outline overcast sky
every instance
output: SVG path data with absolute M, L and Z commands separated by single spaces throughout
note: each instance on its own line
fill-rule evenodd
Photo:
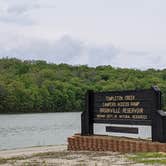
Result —
M 86 64 L 90 66 L 105 65 L 110 65 L 118 67 L 123 67 L 144 69 L 149 68 L 166 68 L 166 0 L 0 0 L 0 57 L 15 57 L 21 59 L 41 59 L 53 63 Z

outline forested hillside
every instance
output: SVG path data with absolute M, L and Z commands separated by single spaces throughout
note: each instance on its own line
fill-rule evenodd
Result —
M 99 66 L 95 68 L 84 66 L 86 65 L 74 66 L 63 64 L 48 64 L 44 61 L 23 61 L 16 59 L 0 59 L 0 113 L 12 113 L 35 112 L 57 112 L 82 111 L 84 108 L 84 94 L 88 89 L 92 89 L 96 91 L 103 91 L 135 89 L 145 88 L 149 88 L 153 85 L 158 85 L 161 90 L 162 90 L 164 99 L 163 102 L 165 109 L 166 107 L 166 69 L 162 70 L 158 70 L 150 69 L 143 71 L 132 69 L 113 68 L 112 66 Z

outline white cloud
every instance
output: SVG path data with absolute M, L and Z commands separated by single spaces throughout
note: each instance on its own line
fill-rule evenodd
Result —
M 40 9 L 40 6 L 37 4 L 32 4 L 28 5 L 27 3 L 27 5 L 23 4 L 20 4 L 16 5 L 8 6 L 8 7 L 5 12 L 8 14 L 11 14 L 12 16 L 12 14 L 16 16 L 23 14 L 23 15 L 29 11 L 32 10 L 36 9 Z
M 19 1 L 14 0 L 12 1 L 8 0 L 6 1 L 2 1 L 0 4 L 0 22 L 9 23 L 14 23 L 20 25 L 30 25 L 35 23 L 32 16 L 31 15 L 32 12 L 37 11 L 41 9 L 50 8 L 55 7 L 53 6 L 44 6 L 36 0 L 32 1 L 23 0 Z
M 17 36 L 12 39 L 16 42 L 10 41 L 5 41 L 8 43 L 12 43 L 5 46 L 5 43 L 0 49 L 0 57 L 14 57 L 25 60 L 26 59 L 45 60 L 51 63 L 57 63 L 80 64 L 86 64 L 90 66 L 106 65 L 110 65 L 118 67 L 137 68 L 141 69 L 152 68 L 164 68 L 166 65 L 166 57 L 164 56 L 164 52 L 159 54 L 155 53 L 136 51 L 129 51 L 118 48 L 112 45 L 96 45 L 88 44 L 79 40 L 78 40 L 66 35 L 57 40 L 53 41 L 33 39 L 21 38 Z
M 34 9 L 38 9 L 40 7 L 36 4 L 31 4 L 17 3 L 19 4 L 7 3 L 8 2 L 1 4 L 0 9 L 0 21 L 6 23 L 4 22 L 9 23 L 24 24 L 28 25 L 26 24 L 31 24 L 32 22 L 32 20 L 28 17 L 28 13 L 29 11 Z
M 166 1 L 162 0 L 160 4 L 152 0 L 143 1 L 137 0 L 133 4 L 130 0 L 122 1 L 124 0 L 119 0 L 115 2 L 113 0 L 105 1 L 86 0 L 82 1 L 78 1 L 72 0 L 68 1 L 64 0 L 9 0 L 0 0 L 0 57 L 16 57 L 22 59 L 41 59 L 56 63 L 87 64 L 91 66 L 102 65 L 110 65 L 122 67 L 143 68 L 164 68 L 166 65 L 166 49 L 166 25 L 165 18 L 166 14 L 164 6 Z M 70 36 L 62 36 L 67 33 Z M 81 39 L 81 41 L 76 39 Z

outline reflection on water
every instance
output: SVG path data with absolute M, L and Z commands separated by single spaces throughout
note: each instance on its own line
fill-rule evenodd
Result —
M 0 149 L 9 149 L 25 147 L 38 146 L 47 145 L 66 144 L 67 142 L 67 137 L 71 136 L 75 133 L 80 133 L 81 129 L 80 125 L 81 123 L 81 113 L 45 113 L 39 114 L 41 113 L 37 114 L 22 114 L 4 115 L 0 115 Z M 112 133 L 106 133 L 105 130 L 105 126 L 108 126 L 108 124 L 95 124 L 94 126 L 95 134 L 105 134 L 123 136 L 125 135 L 124 134 Z M 125 136 L 130 136 L 146 138 L 146 137 L 150 137 L 151 133 L 150 131 L 150 127 L 140 126 L 139 127 L 139 135 L 132 135 L 126 134 Z

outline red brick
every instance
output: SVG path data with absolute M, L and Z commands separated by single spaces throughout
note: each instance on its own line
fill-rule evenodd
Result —
M 110 151 L 129 152 L 156 152 L 154 151 L 166 152 L 166 144 L 162 143 L 156 143 L 148 141 L 144 141 L 127 139 L 119 139 L 110 137 L 102 136 L 86 136 L 74 135 L 73 137 L 69 137 L 67 140 L 68 144 L 68 150 L 82 150 L 101 151 Z

